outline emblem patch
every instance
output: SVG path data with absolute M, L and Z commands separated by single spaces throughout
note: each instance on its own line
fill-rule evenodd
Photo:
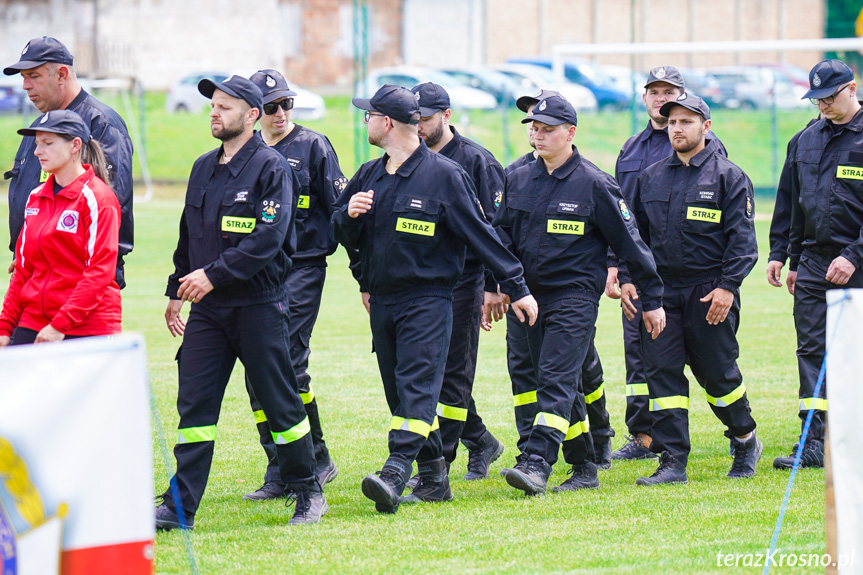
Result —
M 25 212 L 25 216 L 37 215 L 39 211 L 39 208 L 26 208 Z
M 666 72 L 664 68 L 665 67 L 661 67 L 659 68 L 658 68 L 655 74 L 655 78 L 661 79 L 666 77 Z
M 334 186 L 337 192 L 341 193 L 347 186 L 348 182 L 346 177 L 342 176 L 334 181 Z
M 816 88 L 820 87 L 820 86 L 822 82 L 816 71 L 813 75 L 812 83 Z
M 74 210 L 66 210 L 61 213 L 57 223 L 56 230 L 72 233 L 76 233 L 77 231 L 79 219 L 79 213 Z
M 43 116 L 40 122 L 40 124 L 42 124 L 46 123 L 49 118 L 49 116 L 50 112 L 46 112 Z
M 539 111 L 543 111 L 546 109 L 547 105 L 546 99 L 539 103 L 538 109 Z
M 420 99 L 420 94 L 418 91 L 415 95 L 415 98 L 418 102 Z
M 681 101 L 687 99 L 687 94 L 688 93 L 684 92 L 676 99 L 679 101 Z
M 280 208 L 280 204 L 272 200 L 264 200 L 262 209 L 261 214 L 261 218 L 264 223 L 273 223 L 276 219 Z
M 745 211 L 747 219 L 752 217 L 753 210 L 753 206 L 751 197 L 747 196 L 746 201 L 746 209 L 745 207 L 746 213 Z
M 621 214 L 625 221 L 629 221 L 631 218 L 631 214 L 624 200 L 621 198 L 618 202 L 619 209 Z
M 30 44 L 30 43 L 28 42 L 23 49 L 21 53 L 22 55 L 27 54 L 25 53 L 29 50 Z
M 502 201 L 503 191 L 499 190 L 494 194 L 493 198 L 493 202 L 496 209 L 499 207 Z
M 266 85 L 271 88 L 276 86 L 276 82 L 275 79 L 268 75 L 266 81 Z

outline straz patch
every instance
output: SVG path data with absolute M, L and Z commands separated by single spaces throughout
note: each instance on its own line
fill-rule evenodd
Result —
M 693 207 L 687 207 L 687 219 L 707 222 L 718 223 L 721 221 L 721 210 Z
M 25 218 L 26 216 L 37 215 L 39 212 L 39 208 L 26 208 L 25 213 Z
M 227 232 L 244 233 L 250 233 L 254 230 L 256 223 L 255 218 L 247 218 L 227 216 L 223 216 L 221 223 L 221 231 Z
M 79 216 L 78 211 L 72 210 L 66 210 L 61 213 L 57 223 L 56 230 L 72 233 L 76 233 L 78 228 Z
M 557 213 L 575 213 L 578 208 L 579 204 L 578 203 L 564 202 L 558 202 Z
M 49 174 L 44 171 L 40 171 L 40 177 L 39 182 L 42 183 L 46 182 L 48 180 Z
M 503 192 L 499 190 L 494 193 L 493 199 L 493 203 L 496 209 L 497 208 L 498 208 L 502 202 Z
M 547 233 L 567 234 L 576 235 L 584 235 L 584 221 L 553 220 L 549 219 L 547 223 Z
M 347 187 L 348 181 L 346 177 L 342 176 L 334 181 L 334 187 L 336 191 L 340 193 Z
M 298 208 L 307 209 L 310 207 L 310 196 L 306 195 L 298 195 L 298 201 L 297 206 Z
M 397 219 L 396 226 L 396 231 L 401 232 L 431 237 L 434 236 L 435 228 L 435 223 L 414 220 L 401 217 Z
M 631 218 L 631 214 L 624 200 L 619 198 L 618 202 L 619 210 L 621 214 L 625 221 L 629 221 Z
M 273 223 L 276 219 L 280 208 L 280 204 L 272 200 L 264 200 L 262 203 L 261 216 L 262 222 L 268 224 Z
M 863 180 L 863 167 L 849 166 L 841 166 L 841 165 L 837 167 L 837 178 L 846 179 Z
M 698 199 L 704 201 L 712 201 L 715 196 L 715 191 L 709 190 L 698 190 Z

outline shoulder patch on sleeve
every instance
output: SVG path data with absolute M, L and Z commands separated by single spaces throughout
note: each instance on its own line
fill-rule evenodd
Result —
M 495 208 L 498 208 L 502 202 L 503 194 L 502 190 L 499 190 L 495 192 L 493 197 L 493 201 Z
M 631 218 L 631 214 L 625 201 L 622 198 L 618 200 L 618 204 L 620 212 L 625 221 L 629 221 Z
M 333 181 L 336 191 L 340 193 L 347 187 L 348 181 L 346 177 L 343 176 Z
M 281 208 L 281 204 L 273 200 L 263 200 L 261 204 L 260 217 L 262 223 L 269 224 L 275 223 L 278 219 Z
M 746 217 L 750 219 L 753 217 L 753 201 L 751 195 L 747 194 L 746 200 L 745 213 Z

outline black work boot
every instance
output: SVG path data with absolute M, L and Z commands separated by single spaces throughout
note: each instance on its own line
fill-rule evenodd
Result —
M 451 501 L 453 498 L 448 479 L 448 470 L 449 466 L 443 456 L 433 460 L 423 462 L 417 461 L 418 473 L 418 482 L 411 494 L 400 498 L 400 503 L 409 504 L 414 503 Z
M 396 513 L 399 505 L 399 500 L 411 471 L 411 465 L 390 458 L 378 473 L 369 475 L 364 478 L 361 485 L 362 491 L 365 496 L 375 502 L 375 510 L 381 513 Z
M 292 494 L 290 490 L 286 490 L 285 485 L 280 482 L 274 481 L 267 481 L 259 488 L 256 491 L 248 493 L 243 496 L 243 500 L 259 501 L 275 499 L 287 497 Z
M 660 460 L 660 464 L 657 470 L 649 477 L 639 477 L 636 481 L 636 485 L 649 486 L 664 484 L 683 483 L 687 483 L 688 479 L 686 475 L 686 461 L 673 456 L 668 452 L 662 452 Z
M 334 480 L 338 473 L 338 469 L 331 457 L 327 454 L 316 461 L 315 475 L 319 484 L 322 486 Z
M 521 451 L 515 458 L 516 462 L 516 467 L 520 463 L 525 462 L 529 456 Z M 499 472 L 500 477 L 506 477 L 507 472 L 511 470 L 508 468 L 502 468 Z
M 609 470 L 612 466 L 612 455 L 611 442 L 610 438 L 602 438 L 605 440 L 600 442 L 599 438 L 594 438 L 594 457 L 593 461 L 599 470 Z
M 611 459 L 618 460 L 638 460 L 642 459 L 655 458 L 656 454 L 653 453 L 641 443 L 642 438 L 647 435 L 639 433 L 634 436 L 626 436 L 627 442 L 622 447 L 611 454 Z
M 169 531 L 176 528 L 186 529 L 190 530 L 194 529 L 194 516 L 187 518 L 181 522 L 176 511 L 170 508 L 163 502 L 155 508 L 155 525 L 157 530 Z
M 744 442 L 734 437 L 731 438 L 731 442 L 734 448 L 734 460 L 727 476 L 730 478 L 746 478 L 754 476 L 756 472 L 756 464 L 760 460 L 763 450 L 763 444 L 756 436 L 754 430 L 751 437 Z
M 810 437 L 805 443 L 799 466 L 801 468 L 824 468 L 824 445 L 823 440 L 815 439 Z M 788 456 L 775 458 L 772 466 L 777 469 L 793 469 L 796 452 L 799 446 L 796 443 L 792 453 Z
M 419 475 L 415 473 L 409 480 L 406 485 L 406 486 L 412 490 L 415 489 L 419 480 Z
M 506 470 L 505 479 L 509 485 L 525 492 L 527 496 L 541 494 L 546 491 L 547 483 L 552 470 L 551 466 L 541 457 L 536 455 L 530 455 L 528 458 L 519 463 L 512 469 Z
M 294 507 L 294 514 L 287 524 L 292 525 L 319 523 L 328 510 L 328 506 L 320 485 L 317 481 L 313 487 L 295 485 L 292 490 L 295 495 L 293 499 L 286 500 L 286 506 L 290 505 L 293 501 Z
M 462 440 L 462 444 L 468 449 L 468 461 L 467 466 L 468 472 L 463 477 L 464 480 L 477 480 L 486 479 L 488 476 L 490 464 L 499 458 L 504 449 L 503 444 L 498 440 L 487 430 L 486 430 L 478 441 Z
M 562 483 L 560 486 L 553 488 L 552 492 L 559 492 L 574 491 L 582 489 L 594 489 L 599 487 L 598 474 L 598 466 L 588 460 L 583 463 L 573 465 L 570 471 L 571 477 Z

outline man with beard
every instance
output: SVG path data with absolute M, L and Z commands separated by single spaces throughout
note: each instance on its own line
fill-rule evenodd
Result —
M 747 175 L 718 151 L 718 142 L 705 139 L 711 127 L 709 107 L 698 97 L 684 92 L 675 100 L 664 104 L 659 112 L 668 119 L 668 130 L 674 155 L 645 169 L 636 182 L 634 208 L 641 235 L 651 248 L 664 286 L 663 303 L 667 319 L 666 332 L 658 342 L 642 329 L 643 358 L 652 415 L 652 453 L 662 454 L 659 467 L 651 476 L 638 478 L 637 485 L 685 483 L 690 444 L 688 426 L 689 385 L 683 371 L 687 362 L 705 393 L 714 413 L 725 426 L 735 455 L 728 478 L 752 477 L 764 446 L 755 435 L 755 422 L 751 416 L 746 388 L 736 362 L 740 350 L 735 336 L 739 323 L 739 287 L 758 259 L 753 216 L 753 187 Z M 636 290 L 626 275 L 620 279 L 624 313 L 631 320 L 637 311 L 631 299 Z
M 284 158 L 265 144 L 254 128 L 263 106 L 261 89 L 245 78 L 234 76 L 219 84 L 206 79 L 198 83 L 198 90 L 211 100 L 211 132 L 223 145 L 199 158 L 192 168 L 180 224 L 180 236 L 173 258 L 176 271 L 169 277 L 166 294 L 171 300 L 164 315 L 171 335 L 183 337 L 179 358 L 178 410 L 180 415 L 178 440 L 174 450 L 178 469 L 155 512 L 157 529 L 192 528 L 211 466 L 221 401 L 237 358 L 244 364 L 251 386 L 268 421 L 277 455 L 281 481 L 297 495 L 291 524 L 318 522 L 328 509 L 316 476 L 309 420 L 300 397 L 289 351 L 289 306 L 286 282 L 291 265 L 292 243 L 284 241 L 292 225 L 293 191 Z M 186 324 L 179 314 L 184 300 L 193 304 Z

